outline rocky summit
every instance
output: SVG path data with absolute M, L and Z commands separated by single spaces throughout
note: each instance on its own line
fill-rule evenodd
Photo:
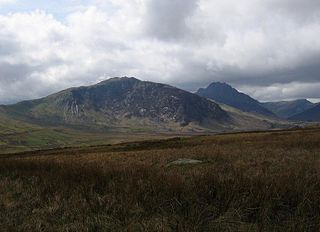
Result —
M 201 88 L 196 92 L 200 96 L 205 97 L 213 100 L 236 108 L 241 110 L 241 111 L 253 113 L 271 117 L 276 117 L 273 113 L 264 107 L 262 105 L 260 102 L 245 94 L 240 92 L 236 89 L 229 85 L 225 83 L 217 82 L 213 82 L 206 88 Z

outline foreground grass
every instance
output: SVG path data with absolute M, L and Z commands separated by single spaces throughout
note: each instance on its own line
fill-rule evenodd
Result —
M 2 231 L 317 231 L 320 227 L 320 175 L 319 171 L 320 151 L 320 128 L 294 131 L 234 134 L 131 143 L 102 147 L 95 147 L 84 149 L 70 149 L 4 156 L 0 160 L 0 223 Z M 206 161 L 202 164 L 191 166 L 176 166 L 166 167 L 167 163 L 179 158 L 193 158 Z

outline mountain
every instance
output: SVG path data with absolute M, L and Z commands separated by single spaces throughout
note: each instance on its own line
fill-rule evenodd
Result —
M 212 124 L 227 123 L 229 118 L 228 113 L 220 108 L 218 104 L 194 94 L 168 85 L 144 81 L 133 78 L 124 77 L 122 78 L 113 78 L 99 83 L 95 85 L 68 89 L 41 99 L 21 102 L 17 104 L 8 106 L 3 106 L 4 111 L 9 115 L 16 118 L 33 122 L 45 124 L 61 124 L 94 127 L 92 126 L 106 127 L 151 128 L 160 127 L 174 128 L 187 126 L 190 124 Z
M 162 138 L 212 132 L 227 132 L 257 130 L 264 130 L 276 128 L 287 128 L 295 124 L 258 114 L 252 114 L 197 95 L 168 85 L 144 81 L 133 78 L 124 77 L 110 79 L 91 86 L 85 86 L 67 89 L 43 98 L 35 100 L 24 101 L 16 104 L 0 106 L 0 153 L 56 148 L 60 147 L 108 144 L 117 142 L 138 140 L 149 138 Z
M 281 118 L 288 118 L 295 115 L 299 114 L 315 106 L 314 104 L 309 101 L 305 99 L 300 99 L 298 100 L 290 101 L 270 102 L 262 103 L 263 106 Z
M 236 89 L 225 83 L 215 82 L 211 84 L 206 88 L 200 88 L 196 94 L 202 97 L 208 98 L 213 100 L 236 108 L 246 112 L 254 113 L 263 115 L 271 117 L 275 117 L 275 115 L 270 111 L 262 106 L 261 103 L 247 95 L 236 90 Z
M 320 122 L 320 104 L 316 104 L 315 106 L 310 109 L 307 110 L 303 112 L 293 116 L 289 118 L 290 120 L 301 121 L 318 122 Z

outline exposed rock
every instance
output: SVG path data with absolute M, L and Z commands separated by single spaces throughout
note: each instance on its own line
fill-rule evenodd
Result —
M 174 161 L 167 164 L 166 167 L 174 166 L 185 165 L 191 165 L 200 164 L 204 162 L 200 160 L 198 160 L 185 158 L 181 158 L 179 159 Z

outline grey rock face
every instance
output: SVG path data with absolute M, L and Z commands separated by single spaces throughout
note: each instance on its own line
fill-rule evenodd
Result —
M 200 160 L 190 159 L 184 158 L 180 158 L 182 159 L 179 159 L 175 161 L 171 162 L 166 165 L 166 167 L 174 166 L 187 165 L 194 165 L 203 163 L 204 162 Z

